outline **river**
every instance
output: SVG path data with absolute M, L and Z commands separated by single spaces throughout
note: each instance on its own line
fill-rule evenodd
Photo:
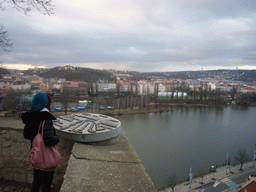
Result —
M 204 168 L 209 171 L 210 166 L 218 164 L 226 161 L 227 153 L 231 158 L 231 163 L 234 162 L 234 157 L 239 149 L 243 148 L 247 150 L 248 156 L 252 157 L 253 150 L 256 149 L 256 133 L 255 129 L 256 121 L 256 107 L 227 107 L 223 108 L 205 107 L 174 107 L 173 111 L 162 113 L 155 113 L 141 114 L 118 116 L 114 117 L 121 121 L 122 126 L 132 145 L 142 161 L 145 168 L 155 185 L 158 189 L 167 185 L 168 177 L 174 173 L 182 180 L 187 178 L 191 166 L 194 176 L 199 168 Z

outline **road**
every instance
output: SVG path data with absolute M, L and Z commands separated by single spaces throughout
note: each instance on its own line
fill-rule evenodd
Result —
M 228 189 L 237 189 L 239 185 L 245 182 L 249 175 L 256 174 L 256 168 L 249 170 L 240 173 L 233 176 L 228 177 L 224 178 L 219 181 L 214 181 L 203 186 L 197 189 L 198 192 L 219 192 Z

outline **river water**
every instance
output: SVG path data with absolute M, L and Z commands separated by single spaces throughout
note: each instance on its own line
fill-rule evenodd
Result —
M 188 174 L 191 166 L 194 176 L 199 168 L 204 168 L 209 171 L 210 166 L 218 164 L 226 161 L 227 153 L 231 158 L 231 163 L 234 162 L 234 157 L 239 149 L 243 148 L 247 150 L 248 156 L 252 157 L 253 152 L 256 147 L 256 132 L 255 128 L 256 122 L 256 107 L 228 107 L 224 108 L 192 107 L 175 107 L 173 111 L 162 113 L 155 113 L 141 114 L 118 116 L 114 117 L 121 121 L 122 126 L 132 145 L 136 151 L 149 175 L 157 188 L 165 187 L 168 183 L 168 176 L 174 173 L 181 179 L 188 179 Z

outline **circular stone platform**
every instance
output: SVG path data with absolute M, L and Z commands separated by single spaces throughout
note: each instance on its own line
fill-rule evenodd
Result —
M 107 140 L 118 136 L 121 132 L 121 122 L 118 120 L 109 116 L 99 114 L 87 113 L 77 113 L 79 114 L 74 114 L 62 116 L 59 116 L 55 121 L 54 119 L 53 124 L 55 128 L 58 135 L 67 139 L 78 142 L 94 142 Z

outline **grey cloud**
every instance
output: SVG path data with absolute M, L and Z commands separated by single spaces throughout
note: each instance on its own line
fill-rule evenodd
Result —
M 254 45 L 256 40 L 255 23 L 256 18 L 253 15 L 256 7 L 254 1 L 226 1 L 228 0 L 204 1 L 174 0 L 172 1 L 150 1 L 146 4 L 145 1 L 136 1 L 137 10 L 140 10 L 142 18 L 134 22 L 137 26 L 131 29 L 123 28 L 117 28 L 117 26 L 123 27 L 118 23 L 103 21 L 96 23 L 98 28 L 82 26 L 76 25 L 74 29 L 72 23 L 64 22 L 69 17 L 63 17 L 63 21 L 66 25 L 55 31 L 55 25 L 44 26 L 44 24 L 38 28 L 38 23 L 30 18 L 24 17 L 22 22 L 14 20 L 10 15 L 2 18 L 12 20 L 9 23 L 5 22 L 6 26 L 9 30 L 9 35 L 14 43 L 12 52 L 6 53 L 0 55 L 0 60 L 6 63 L 32 63 L 35 65 L 45 64 L 49 66 L 66 63 L 109 62 L 124 62 L 129 69 L 134 68 L 144 70 L 143 66 L 147 65 L 149 70 L 157 67 L 158 71 L 167 67 L 169 63 L 190 63 L 199 62 L 201 66 L 214 65 L 223 65 L 233 59 L 240 59 L 254 66 L 256 48 Z M 216 26 L 216 22 L 224 20 L 224 24 Z M 98 16 L 94 21 L 93 17 L 90 22 L 101 20 Z M 231 20 L 225 21 L 226 18 L 231 18 Z M 109 24 L 109 29 L 105 29 Z M 51 21 L 53 25 L 55 21 Z M 101 26 L 103 22 L 105 26 Z M 74 16 L 74 23 L 76 19 Z
M 219 0 L 209 1 L 197 0 L 193 1 L 187 0 L 182 0 L 178 3 L 182 6 L 181 7 L 185 9 L 187 13 L 191 15 L 192 14 L 200 16 L 205 17 L 205 20 L 208 17 L 234 17 L 248 15 L 251 13 L 254 13 L 256 9 L 256 5 L 254 0 L 231 0 L 233 1 L 227 0 Z

